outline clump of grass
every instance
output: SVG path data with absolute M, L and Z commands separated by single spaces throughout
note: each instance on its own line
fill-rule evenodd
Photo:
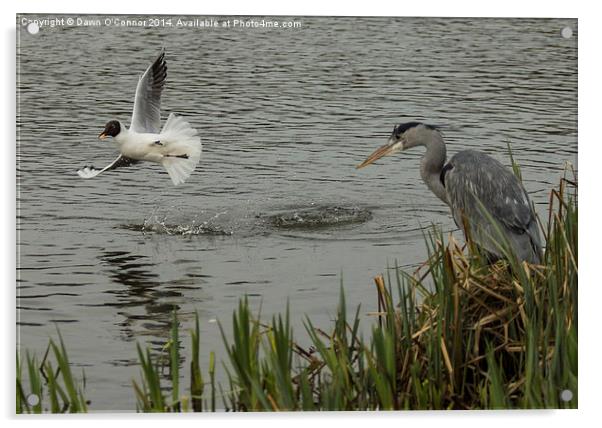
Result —
M 171 401 L 163 393 L 164 388 L 161 381 L 164 364 L 162 359 L 154 359 L 149 348 L 143 349 L 141 345 L 137 343 L 137 352 L 141 367 L 141 372 L 142 378 L 139 384 L 133 380 L 133 385 L 137 400 L 137 407 L 139 411 L 148 412 L 177 412 L 187 408 L 188 400 L 184 396 L 182 400 L 179 393 L 179 367 L 180 363 L 179 352 L 179 326 L 175 310 L 173 314 L 170 339 L 162 349 L 168 353 L 168 360 L 169 376 L 171 392 Z
M 192 356 L 190 364 L 190 381 L 189 394 L 180 393 L 180 366 L 181 362 L 179 322 L 175 310 L 173 314 L 170 339 L 163 348 L 165 354 L 154 356 L 149 348 L 143 348 L 137 343 L 137 350 L 141 368 L 141 382 L 133 381 L 133 385 L 137 401 L 137 410 L 144 412 L 186 412 L 190 411 L 199 412 L 209 410 L 216 411 L 215 374 L 215 361 L 214 352 L 210 353 L 209 373 L 211 394 L 208 402 L 203 397 L 205 386 L 201 369 L 199 340 L 200 332 L 198 314 L 195 314 L 195 328 L 190 331 L 192 350 Z M 168 370 L 169 376 L 162 382 L 164 369 Z M 166 397 L 164 390 L 171 390 L 171 398 Z
M 40 413 L 44 412 L 57 413 L 80 413 L 87 412 L 89 403 L 84 396 L 84 391 L 86 380 L 83 371 L 81 381 L 76 379 L 72 372 L 64 342 L 59 332 L 59 340 L 58 345 L 54 340 L 50 340 L 42 361 L 38 362 L 37 358 L 26 351 L 25 364 L 27 369 L 28 385 L 26 385 L 23 376 L 23 357 L 17 351 L 16 362 L 16 410 L 17 414 L 26 413 Z M 54 356 L 54 365 L 51 360 L 51 356 Z
M 397 364 L 397 388 L 393 383 L 379 405 L 413 409 L 538 408 L 576 407 L 577 403 L 577 257 L 577 209 L 573 195 L 566 193 L 567 180 L 563 180 L 559 190 L 552 193 L 551 206 L 558 206 L 550 218 L 550 228 L 546 237 L 547 245 L 542 265 L 519 264 L 511 260 L 488 264 L 478 254 L 466 253 L 452 238 L 445 244 L 440 233 L 431 235 L 429 261 L 413 275 L 397 271 L 396 287 L 383 285 L 383 279 L 376 278 L 380 296 L 384 296 L 386 317 L 386 333 L 404 346 L 383 353 Z M 566 389 L 573 391 L 573 399 L 566 403 L 560 400 L 561 392 Z M 398 295 L 399 310 L 395 309 L 391 295 L 395 287 Z M 422 280 L 426 275 L 431 279 L 433 291 L 429 291 Z

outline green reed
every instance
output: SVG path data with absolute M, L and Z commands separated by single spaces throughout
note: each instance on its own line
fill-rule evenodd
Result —
M 37 358 L 26 351 L 25 356 L 25 363 L 28 375 L 28 385 L 25 384 L 23 377 L 23 358 L 18 351 L 16 358 L 16 413 L 82 413 L 88 411 L 88 403 L 84 396 L 84 391 L 86 380 L 82 370 L 82 380 L 77 380 L 72 371 L 64 343 L 59 331 L 58 335 L 59 339 L 58 343 L 51 339 L 42 360 L 38 362 Z

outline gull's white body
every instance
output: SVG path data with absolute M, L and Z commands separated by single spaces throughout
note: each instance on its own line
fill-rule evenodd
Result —
M 125 157 L 140 161 L 148 161 L 162 164 L 167 171 L 175 185 L 183 183 L 194 169 L 200 159 L 202 148 L 197 132 L 185 121 L 181 117 L 171 114 L 160 133 L 139 133 L 125 128 L 113 139 L 117 144 L 121 154 Z M 181 155 L 187 155 L 189 158 L 177 158 Z
M 129 129 L 117 121 L 111 121 L 118 125 L 119 132 L 110 133 L 120 152 L 120 156 L 112 163 L 103 169 L 97 169 L 92 166 L 86 166 L 78 171 L 78 175 L 83 178 L 92 178 L 105 171 L 131 165 L 141 161 L 160 163 L 166 170 L 175 185 L 183 183 L 190 175 L 200 160 L 202 149 L 201 142 L 196 130 L 189 125 L 183 118 L 171 113 L 160 131 L 160 96 L 166 80 L 167 69 L 163 50 L 158 58 L 151 64 L 140 78 L 137 86 L 131 125 Z M 101 136 L 106 136 L 107 127 Z
M 117 144 L 121 153 L 125 156 L 137 160 L 155 162 L 159 163 L 164 157 L 168 153 L 166 145 L 154 144 L 158 141 L 163 142 L 163 138 L 161 134 L 147 133 L 137 133 L 128 129 L 124 129 L 121 133 L 113 139 Z

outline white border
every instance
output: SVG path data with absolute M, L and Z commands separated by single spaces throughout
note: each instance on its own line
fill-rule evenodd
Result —
M 567 427 L 571 423 L 600 423 L 599 414 L 602 382 L 600 374 L 601 336 L 601 286 L 596 265 L 600 265 L 600 234 L 600 188 L 601 182 L 600 166 L 602 139 L 600 135 L 600 95 L 601 17 L 594 6 L 596 2 L 552 1 L 531 2 L 514 0 L 497 2 L 475 1 L 429 1 L 409 2 L 395 1 L 327 2 L 323 0 L 305 0 L 297 2 L 259 1 L 180 2 L 126 3 L 122 0 L 107 0 L 92 2 L 58 0 L 48 1 L 36 0 L 10 4 L 3 2 L 1 16 L 4 39 L 1 72 L 4 97 L 2 120 L 2 193 L 3 197 L 2 222 L 11 238 L 4 241 L 1 265 L 4 276 L 4 351 L 0 353 L 2 361 L 2 414 L 9 424 L 15 423 L 14 409 L 15 265 L 15 49 L 15 13 L 25 13 L 212 14 L 264 15 L 435 16 L 560 17 L 579 18 L 579 167 L 581 224 L 580 264 L 581 268 L 579 320 L 580 324 L 580 386 L 579 391 L 580 411 L 480 412 L 476 413 L 456 412 L 348 413 L 322 414 L 179 416 L 178 424 L 221 424 L 265 427 L 286 425 L 308 427 L 322 422 L 346 427 L 363 426 L 375 419 L 375 423 L 421 425 L 432 423 L 447 427 L 461 426 L 500 427 L 527 421 L 538 425 Z M 19 418 L 21 424 L 60 426 L 85 423 L 97 426 L 114 419 L 139 420 L 149 426 L 162 426 L 174 417 L 169 415 L 96 415 L 64 417 Z
M 585 9 L 574 2 L 554 0 L 545 1 L 506 0 L 501 2 L 425 0 L 418 2 L 394 2 L 382 0 L 372 0 L 359 2 L 318 0 L 307 0 L 295 2 L 284 2 L 272 0 L 258 0 L 250 2 L 225 0 L 217 2 L 175 1 L 164 2 L 128 3 L 117 0 L 106 0 L 99 2 L 84 2 L 72 0 L 59 0 L 50 2 L 42 0 L 21 1 L 18 7 L 12 6 L 16 12 L 27 13 L 64 13 L 171 14 L 187 13 L 191 14 L 268 15 L 325 15 L 348 16 L 445 16 L 480 17 L 486 16 L 509 17 L 555 17 L 574 18 Z

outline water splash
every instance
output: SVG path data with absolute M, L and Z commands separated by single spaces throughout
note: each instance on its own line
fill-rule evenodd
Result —
M 368 209 L 355 206 L 350 207 L 332 206 L 326 206 L 322 205 L 309 208 L 297 209 L 273 215 L 270 217 L 271 223 L 275 228 L 294 229 L 320 228 L 367 222 L 372 218 L 372 213 Z
M 189 235 L 229 236 L 233 234 L 233 231 L 225 230 L 221 229 L 220 226 L 210 224 L 206 222 L 199 224 L 169 224 L 164 221 L 160 221 L 155 223 L 150 223 L 122 225 L 123 228 L 131 230 L 139 231 L 143 233 L 151 233 L 173 235 L 180 235 L 184 236 Z
M 192 215 L 182 212 L 179 208 L 171 207 L 165 212 L 159 213 L 158 207 L 146 218 L 142 224 L 129 224 L 121 225 L 122 228 L 146 233 L 187 236 L 203 235 L 212 236 L 247 236 L 268 234 L 275 229 L 296 230 L 303 230 L 322 229 L 366 222 L 372 218 L 372 212 L 366 208 L 355 206 L 323 205 L 309 204 L 311 206 L 293 207 L 265 213 L 258 213 L 247 210 L 226 210 L 210 215 L 204 212 Z
M 198 220 L 203 213 L 195 215 L 191 221 L 189 216 L 171 212 L 171 209 L 178 209 L 171 206 L 167 213 L 162 214 L 158 213 L 160 207 L 156 207 L 153 211 L 144 221 L 142 224 L 127 224 L 120 227 L 144 233 L 190 236 L 198 235 L 221 236 L 230 236 L 234 231 L 215 221 L 226 212 L 220 212 L 213 215 L 208 220 Z

